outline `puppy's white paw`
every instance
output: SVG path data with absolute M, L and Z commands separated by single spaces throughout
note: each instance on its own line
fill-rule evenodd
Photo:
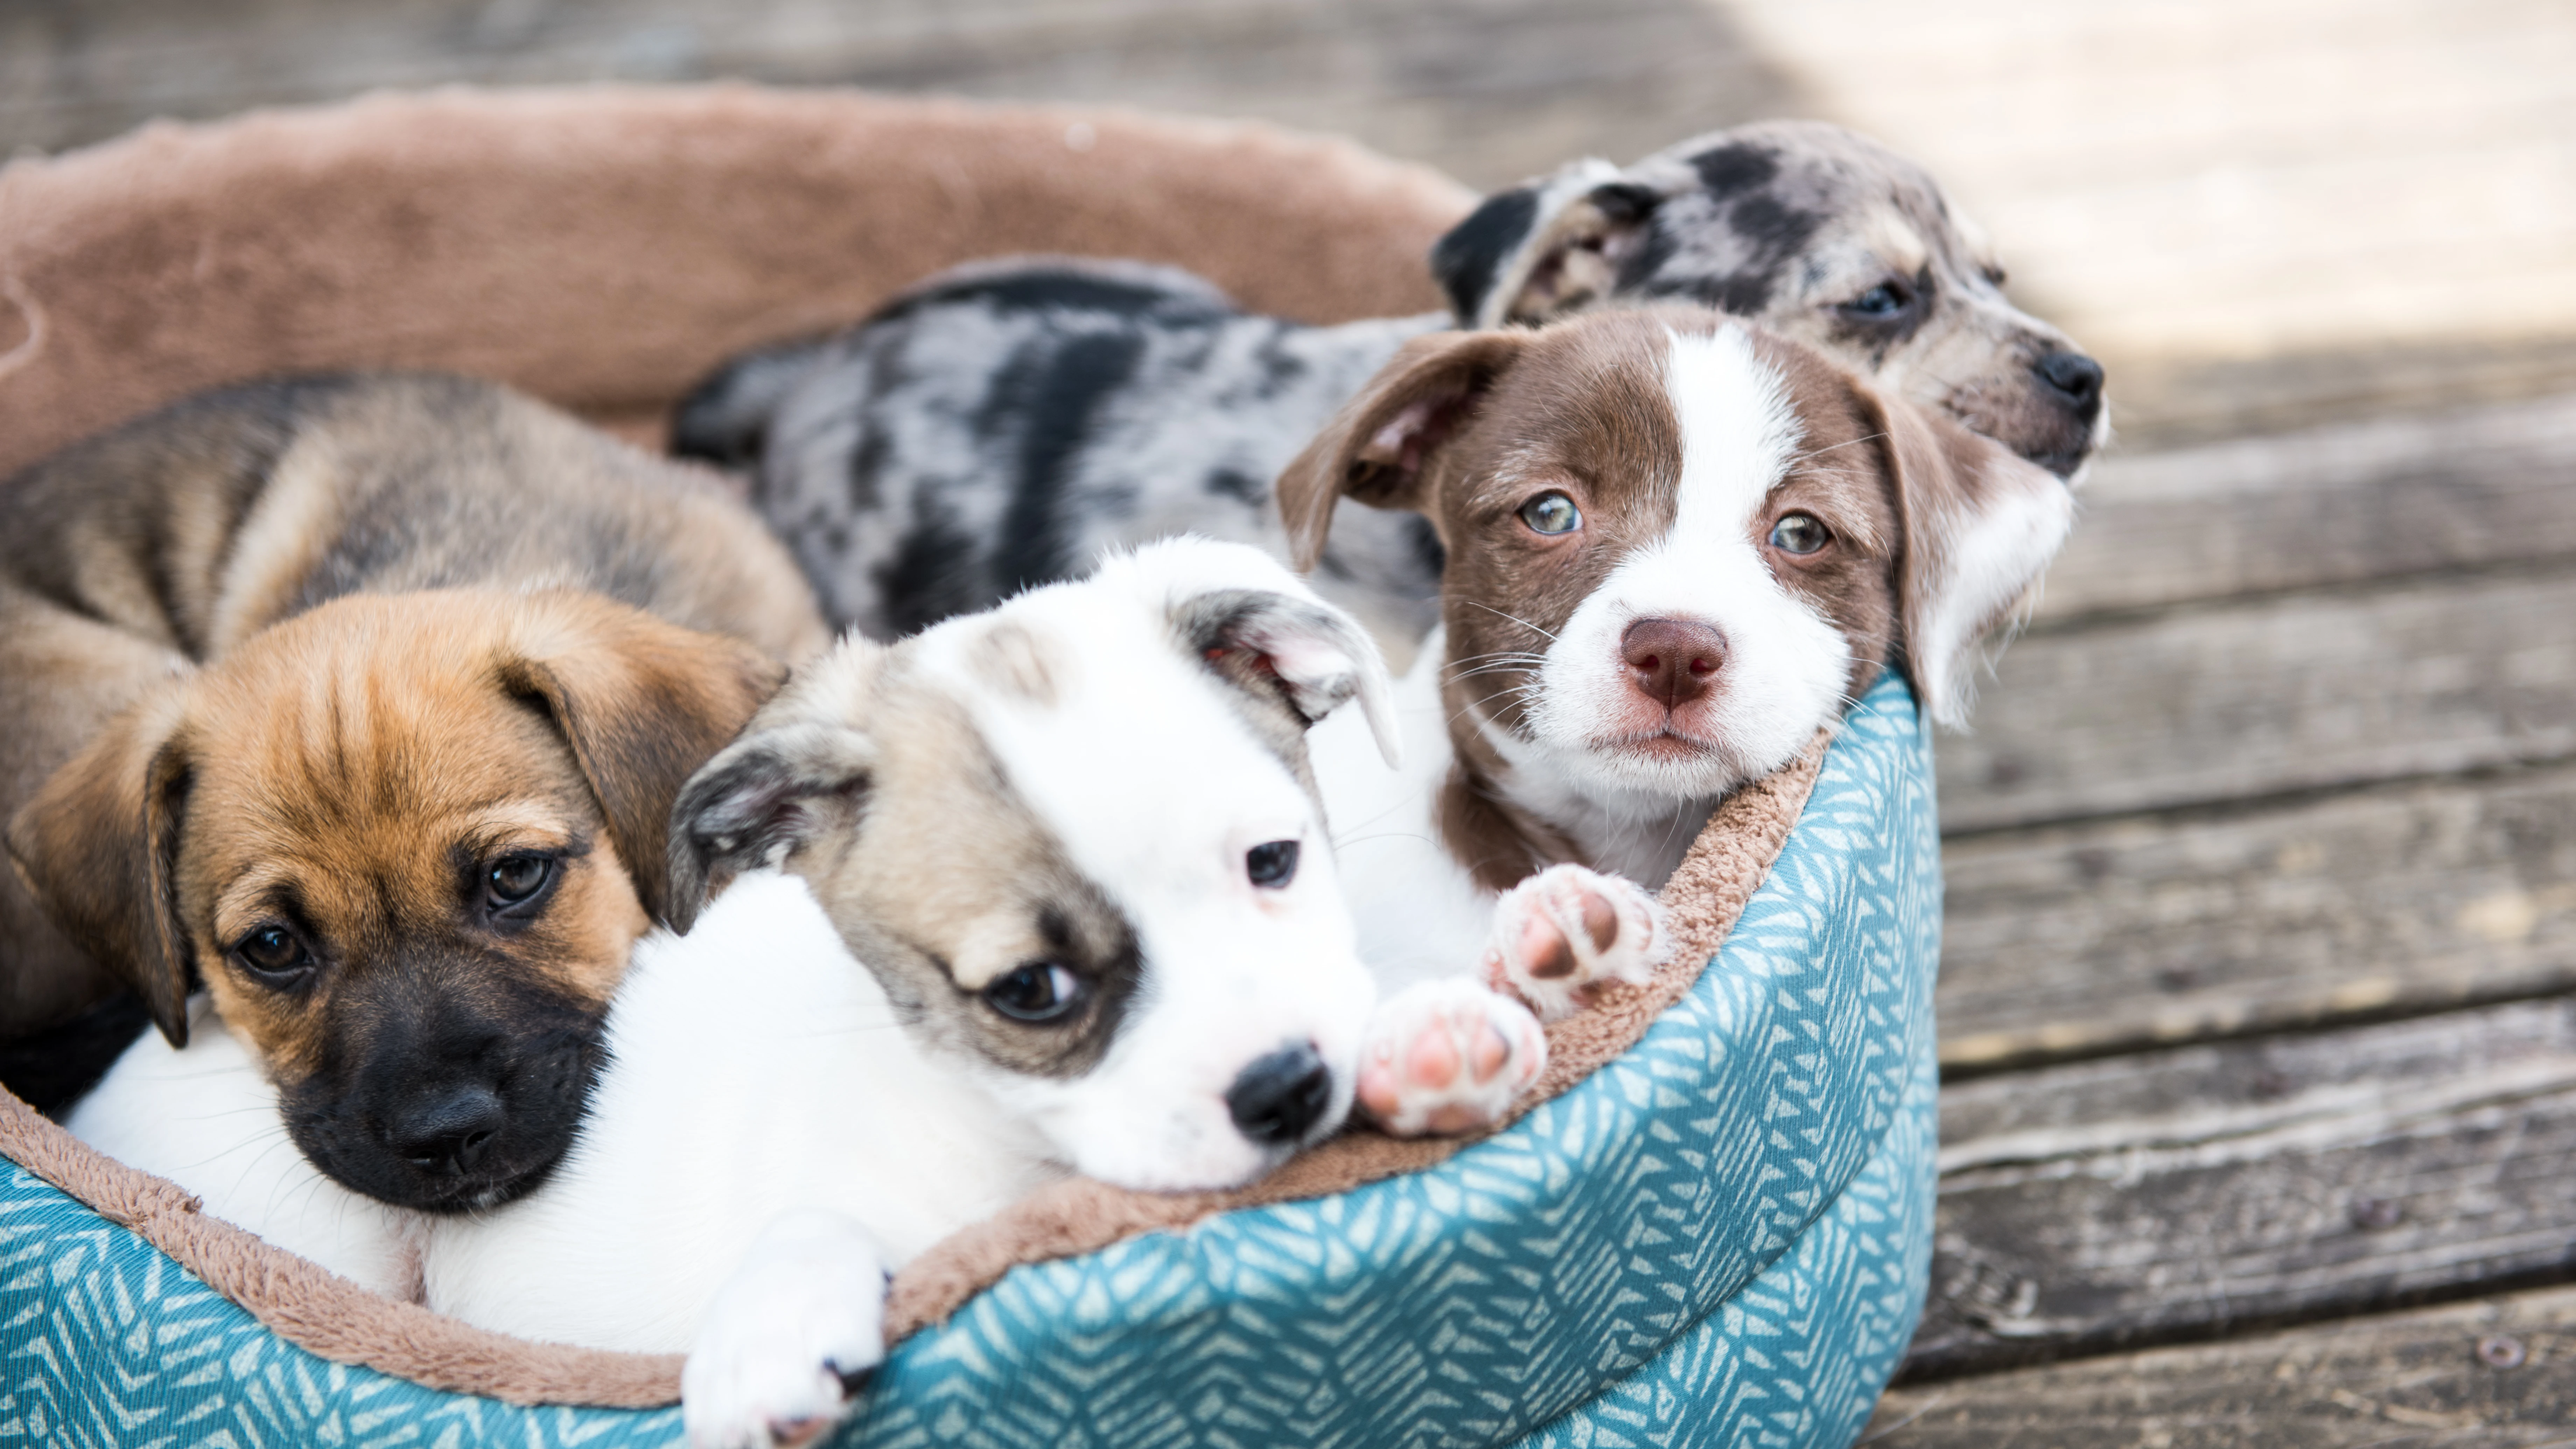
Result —
M 784 1214 L 768 1228 L 717 1296 L 683 1368 L 683 1420 L 692 1449 L 767 1449 L 811 1443 L 829 1432 L 851 1405 L 860 1382 L 884 1358 L 883 1325 L 887 1278 L 874 1242 L 855 1223 L 830 1212 L 798 1211 Z
M 1382 1001 L 1369 1021 L 1357 1084 L 1357 1101 L 1381 1129 L 1394 1136 L 1455 1135 L 1494 1125 L 1537 1080 L 1547 1061 L 1547 1040 L 1535 1017 L 1519 1003 L 1467 978 L 1422 982 Z
M 1555 865 L 1521 882 L 1499 900 L 1483 963 L 1487 978 L 1495 987 L 1516 992 L 1546 1021 L 1559 1021 L 1593 1005 L 1604 982 L 1646 983 L 1671 949 L 1659 902 L 1633 882 L 1569 863 Z

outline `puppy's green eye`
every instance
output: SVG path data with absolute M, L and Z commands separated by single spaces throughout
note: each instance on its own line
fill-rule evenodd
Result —
M 1003 1015 L 1022 1022 L 1047 1023 L 1066 1017 L 1079 1005 L 1086 991 L 1080 978 L 1064 966 L 1047 962 L 1026 963 L 988 984 L 981 993 L 985 1001 Z
M 1518 512 L 1518 516 L 1533 531 L 1544 536 L 1557 536 L 1572 532 L 1581 526 L 1581 513 L 1571 499 L 1563 493 L 1551 491 L 1529 501 Z
M 1822 549 L 1831 539 L 1832 535 L 1819 520 L 1806 513 L 1793 512 L 1784 515 L 1776 521 L 1768 539 L 1770 546 L 1792 555 L 1810 555 Z
M 544 888 L 552 873 L 555 862 L 551 857 L 529 854 L 506 856 L 490 866 L 486 874 L 486 890 L 492 904 L 501 907 L 523 904 Z
M 251 932 L 234 945 L 233 952 L 246 968 L 262 976 L 285 977 L 298 973 L 311 964 L 311 959 L 302 942 L 293 932 L 281 926 L 270 925 Z

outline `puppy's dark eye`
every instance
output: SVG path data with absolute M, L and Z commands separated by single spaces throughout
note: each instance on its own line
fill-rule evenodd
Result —
M 1912 300 L 1911 290 L 1898 280 L 1890 279 L 1874 286 L 1841 307 L 1844 312 L 1867 319 L 1886 319 L 1903 312 Z
M 1061 964 L 1034 962 L 1022 965 L 988 984 L 982 991 L 983 999 L 1000 1013 L 1015 1020 L 1032 1023 L 1051 1022 L 1065 1017 L 1079 1005 L 1086 991 L 1080 978 Z
M 284 984 L 303 975 L 314 963 L 297 934 L 282 926 L 268 925 L 249 933 L 234 945 L 233 954 L 251 972 L 276 984 Z
M 518 854 L 501 858 L 488 868 L 485 877 L 485 889 L 490 905 L 497 910 L 525 904 L 541 892 L 551 879 L 556 863 L 553 857 L 533 854 Z
M 1785 514 L 1776 522 L 1768 537 L 1769 545 L 1786 553 L 1799 556 L 1811 555 L 1824 547 L 1832 538 L 1830 531 L 1812 515 L 1800 512 Z
M 1283 888 L 1293 880 L 1299 863 L 1300 843 L 1294 840 L 1278 840 L 1257 845 L 1247 852 L 1246 861 L 1247 876 L 1254 885 L 1269 888 Z
M 1540 495 L 1522 506 L 1517 515 L 1532 531 L 1545 536 L 1557 536 L 1572 532 L 1580 527 L 1582 519 L 1579 509 L 1566 494 L 1552 491 Z
M 2008 280 L 2007 270 L 1999 264 L 1986 264 L 1980 268 L 1983 277 L 1991 285 L 1999 288 L 2005 286 Z

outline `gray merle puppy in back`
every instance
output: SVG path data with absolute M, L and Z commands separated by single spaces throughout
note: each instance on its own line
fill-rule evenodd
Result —
M 1703 135 L 1623 169 L 1590 159 L 1490 197 L 1434 246 L 1430 261 L 1453 312 L 1316 327 L 1244 312 L 1206 281 L 1172 267 L 1054 257 L 979 262 L 938 275 L 849 331 L 752 352 L 725 366 L 680 406 L 674 450 L 751 473 L 754 504 L 791 545 L 836 622 L 889 638 L 1083 570 L 1104 547 L 1188 532 L 1251 543 L 1289 557 L 1271 480 L 1409 338 L 1445 328 L 1535 325 L 1611 299 L 1686 299 L 1755 320 L 2073 480 L 2107 432 L 2100 367 L 2060 332 L 2012 307 L 1987 244 L 1920 168 L 1862 137 L 1822 122 L 1773 122 Z M 1313 583 L 1390 639 L 1418 638 L 1435 619 L 1441 548 L 1422 517 L 1343 504 Z

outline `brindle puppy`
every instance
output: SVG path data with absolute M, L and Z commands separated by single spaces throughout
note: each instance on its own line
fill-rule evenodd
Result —
M 465 379 L 377 376 L 267 383 L 205 395 L 69 450 L 0 486 L 0 806 L 17 875 L 0 882 L 0 1035 L 16 1038 L 12 1066 L 59 1066 L 41 1036 L 130 991 L 173 1042 L 185 1040 L 187 991 L 205 984 L 282 1080 L 324 1082 L 298 1139 L 345 1182 L 394 1201 L 439 1207 L 514 1189 L 568 1140 L 573 1105 L 518 1121 L 526 1055 L 567 1029 L 583 1037 L 661 893 L 660 819 L 679 784 L 827 634 L 788 557 L 711 479 L 624 448 L 527 399 Z M 594 590 L 608 599 L 518 603 L 509 626 L 453 594 L 370 601 L 271 640 L 263 633 L 344 597 L 470 587 Z M 630 906 L 532 932 L 529 911 L 556 921 L 559 871 L 615 877 Z M 439 825 L 464 804 L 560 797 L 574 767 L 591 819 L 564 805 L 497 814 L 463 835 Z M 77 1092 L 122 1042 L 53 1076 L 57 1099 Z M 372 1008 L 352 984 L 373 972 L 406 984 Z M 480 898 L 497 913 L 470 929 L 458 913 Z M 483 641 L 470 661 L 455 653 L 459 632 Z

